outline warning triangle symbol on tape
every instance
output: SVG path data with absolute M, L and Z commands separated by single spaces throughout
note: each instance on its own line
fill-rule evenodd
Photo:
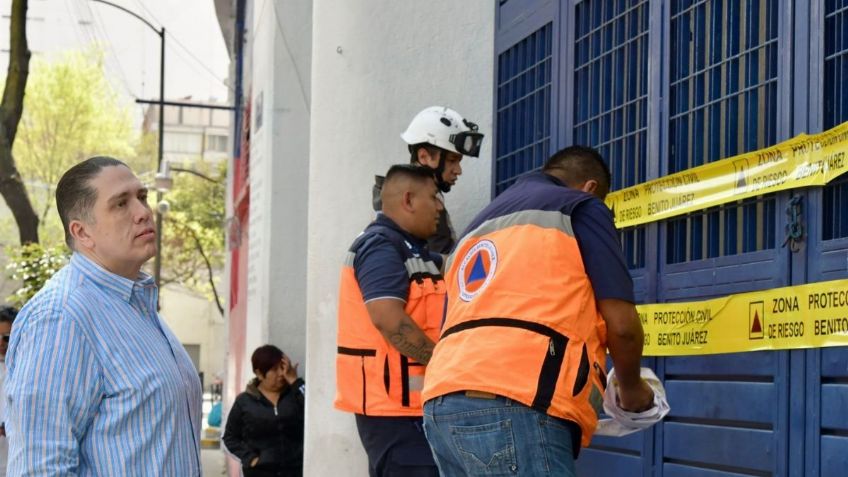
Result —
M 747 185 L 746 180 L 744 169 L 740 169 L 737 175 L 737 188 L 740 189 L 745 189 Z
M 762 329 L 758 313 L 759 312 L 755 311 L 752 325 L 751 329 L 751 333 L 761 333 Z

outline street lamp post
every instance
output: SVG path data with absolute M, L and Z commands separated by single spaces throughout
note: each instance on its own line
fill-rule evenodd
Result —
M 156 33 L 160 38 L 160 68 L 159 87 L 158 110 L 158 141 L 157 172 L 161 169 L 163 160 L 164 116 L 165 58 L 165 30 L 164 26 L 158 29 L 148 21 L 134 12 L 120 5 L 104 0 L 90 0 L 90 1 L 107 5 L 120 10 L 138 19 Z M 161 284 L 161 259 L 162 237 L 163 233 L 162 228 L 162 215 L 157 209 L 156 216 L 156 252 L 154 260 L 154 276 L 157 286 Z M 157 190 L 157 204 L 162 200 L 162 192 Z

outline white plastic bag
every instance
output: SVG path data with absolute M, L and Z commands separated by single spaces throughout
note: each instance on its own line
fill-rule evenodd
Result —
M 624 436 L 652 426 L 661 420 L 669 413 L 670 409 L 665 390 L 660 380 L 650 368 L 642 367 L 640 375 L 654 391 L 654 404 L 652 408 L 640 413 L 635 413 L 622 410 L 618 404 L 617 393 L 618 385 L 614 368 L 609 371 L 607 382 L 607 387 L 604 395 L 603 404 L 604 410 L 610 418 L 599 420 L 595 435 L 610 436 Z

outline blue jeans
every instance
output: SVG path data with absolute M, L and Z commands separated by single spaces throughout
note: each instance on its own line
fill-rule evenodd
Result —
M 423 432 L 420 417 L 393 417 L 367 416 L 356 414 L 356 422 L 361 441 L 369 458 L 369 477 L 438 477 L 438 470 Z
M 424 429 L 438 467 L 442 476 L 554 476 L 575 477 L 575 471 L 572 441 L 572 427 L 565 421 L 542 413 L 510 399 L 499 397 L 492 399 L 467 397 L 464 393 L 454 393 L 426 401 L 424 408 Z

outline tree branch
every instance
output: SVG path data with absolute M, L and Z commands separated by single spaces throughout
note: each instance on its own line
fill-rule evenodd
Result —
M 213 267 L 203 247 L 199 237 L 191 227 L 170 218 L 168 222 L 179 226 L 190 234 L 195 243 L 195 247 L 202 257 L 206 265 L 208 276 L 208 281 L 211 287 L 215 300 L 216 305 L 221 315 L 224 316 L 225 312 L 220 300 L 214 281 Z

